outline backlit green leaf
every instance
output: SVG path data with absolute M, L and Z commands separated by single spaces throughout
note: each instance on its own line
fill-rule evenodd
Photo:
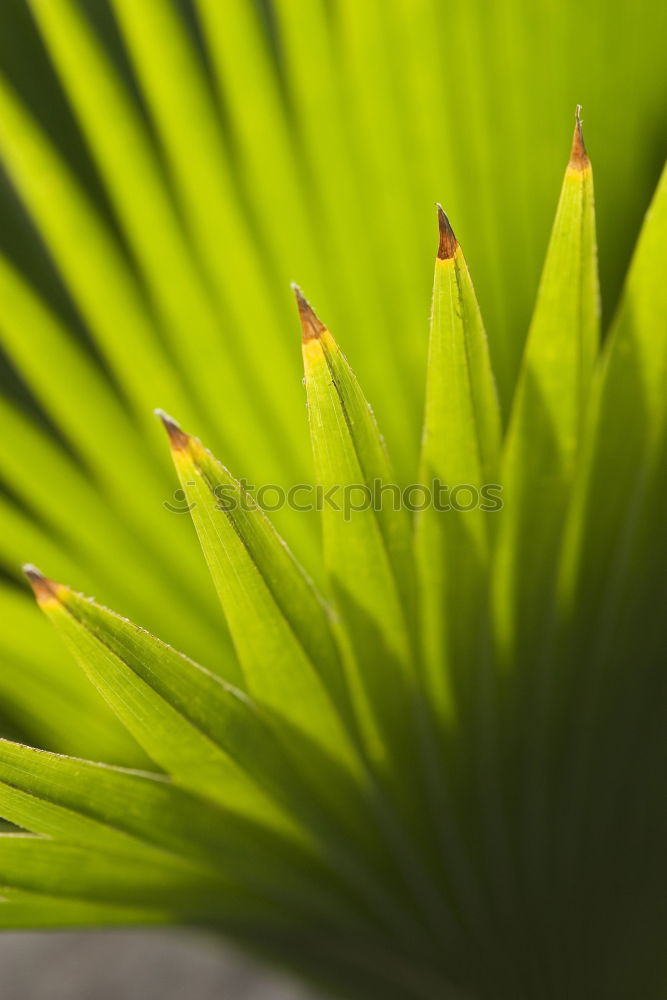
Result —
M 331 614 L 249 491 L 196 440 L 180 430 L 170 418 L 162 416 L 170 437 L 174 461 L 203 551 L 221 601 L 250 694 L 308 734 L 348 768 L 358 768 L 339 713 L 348 716 L 347 696 L 340 658 L 331 625 Z
M 405 510 L 393 509 L 395 497 L 377 503 L 377 487 L 397 488 L 374 417 L 348 364 L 329 332 L 297 290 L 303 333 L 303 351 L 310 425 L 317 481 L 321 491 L 324 556 L 333 595 L 343 614 L 352 648 L 347 661 L 352 694 L 370 755 L 381 760 L 387 754 L 386 731 L 405 731 L 413 681 L 411 658 L 413 629 L 409 603 L 402 604 L 401 595 L 412 590 L 412 566 Z M 382 674 L 364 674 L 364 663 L 379 656 L 383 663 Z
M 427 492 L 420 498 L 423 509 L 417 513 L 416 544 L 420 577 L 420 608 L 427 684 L 435 713 L 451 723 L 456 713 L 456 697 L 451 690 L 453 665 L 460 664 L 458 682 L 469 686 L 476 659 L 476 640 L 482 624 L 485 579 L 488 570 L 494 506 L 498 506 L 498 457 L 500 445 L 500 415 L 483 324 L 465 259 L 442 208 L 438 207 L 440 238 L 435 270 L 420 480 Z
M 500 660 L 508 666 L 514 657 L 531 656 L 544 638 L 554 583 L 554 562 L 581 437 L 587 400 L 596 359 L 600 320 L 592 172 L 584 147 L 578 109 L 571 157 L 564 179 L 504 446 L 500 477 L 504 505 L 500 525 L 493 584 L 495 627 Z

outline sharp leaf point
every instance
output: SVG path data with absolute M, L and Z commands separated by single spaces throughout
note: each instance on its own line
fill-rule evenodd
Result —
M 571 154 L 569 164 L 573 169 L 584 170 L 589 164 L 589 160 L 584 142 L 582 122 L 581 114 L 583 105 L 577 104 L 575 112 L 575 126 Z
M 292 283 L 292 288 L 295 294 L 302 327 L 302 338 L 304 343 L 319 338 L 326 328 L 320 320 L 297 284 Z
M 183 450 L 187 447 L 189 440 L 189 435 L 182 431 L 178 422 L 161 409 L 157 407 L 154 412 L 161 420 L 168 434 L 171 446 L 175 450 Z
M 56 584 L 45 576 L 36 566 L 30 563 L 26 563 L 21 567 L 31 586 L 36 599 L 40 604 L 56 597 Z
M 459 245 L 448 218 L 441 205 L 438 202 L 437 207 L 438 214 L 439 234 L 438 258 L 444 260 L 453 258 Z

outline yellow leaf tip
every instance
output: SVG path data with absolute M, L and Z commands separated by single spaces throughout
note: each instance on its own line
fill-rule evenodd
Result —
M 447 260 L 453 258 L 459 246 L 458 242 L 452 228 L 447 216 L 442 207 L 438 202 L 437 207 L 439 231 L 439 243 L 437 257 L 442 260 Z
M 26 563 L 22 567 L 23 572 L 31 585 L 33 592 L 38 603 L 43 604 L 52 600 L 57 599 L 57 584 L 45 577 L 37 567 L 30 563 Z
M 298 285 L 293 282 L 291 286 L 295 296 L 302 328 L 302 339 L 304 343 L 312 340 L 319 339 L 326 328 L 317 316 L 314 310 L 306 299 Z
M 583 134 L 583 125 L 581 116 L 582 106 L 578 104 L 575 111 L 575 126 L 569 165 L 571 169 L 582 171 L 588 167 L 590 162 L 586 150 Z
M 189 436 L 180 427 L 177 421 L 172 418 L 164 411 L 159 408 L 155 408 L 155 415 L 159 417 L 163 424 L 168 435 L 172 449 L 176 451 L 184 450 L 188 446 L 189 440 Z

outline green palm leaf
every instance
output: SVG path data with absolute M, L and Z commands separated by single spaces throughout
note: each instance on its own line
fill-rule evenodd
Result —
M 191 0 L 29 1 L 0 12 L 0 147 L 3 159 L 0 335 L 6 357 L 0 450 L 0 733 L 0 927 L 207 924 L 339 996 L 407 1000 L 664 995 L 661 941 L 667 928 L 664 657 L 667 302 L 662 262 L 667 229 L 665 175 L 646 218 L 623 291 L 620 280 L 657 171 L 665 12 L 654 5 L 548 5 L 537 19 L 527 0 L 443 7 L 439 0 Z M 598 217 L 579 115 L 532 319 L 527 322 L 558 181 L 562 111 L 585 93 L 596 164 Z M 445 194 L 471 269 L 441 208 L 429 339 L 426 335 L 431 242 L 428 205 Z M 305 376 L 302 388 L 288 283 L 295 276 L 313 293 L 350 359 L 296 288 Z M 35 558 L 65 587 L 26 567 L 38 603 L 73 656 L 65 654 L 18 581 L 23 559 Z M 158 404 L 179 415 L 188 433 L 163 414 L 179 482 L 151 412 Z M 434 483 L 446 487 L 449 510 L 434 505 Z M 601 320 L 596 231 L 600 233 Z

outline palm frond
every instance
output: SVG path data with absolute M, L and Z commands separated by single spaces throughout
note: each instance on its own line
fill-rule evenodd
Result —
M 9 185 L 0 189 L 8 220 L 0 253 L 1 335 L 7 366 L 0 447 L 0 612 L 0 816 L 12 826 L 0 833 L 0 928 L 192 923 L 211 926 L 341 996 L 406 1000 L 663 995 L 667 821 L 664 659 L 667 306 L 662 260 L 667 231 L 667 174 L 662 176 L 621 292 L 621 279 L 656 172 L 666 10 L 647 1 L 599 6 L 548 5 L 537 20 L 528 0 L 443 6 L 438 0 L 141 0 L 30 0 L 0 13 L 21 40 L 20 60 L 0 35 L 0 148 Z M 561 167 L 561 116 L 584 92 L 596 164 L 597 216 L 579 112 L 531 321 L 529 314 Z M 429 339 L 430 204 L 445 196 L 471 269 L 441 207 Z M 302 386 L 290 283 L 295 277 L 321 305 L 330 331 L 296 287 L 305 377 Z M 25 569 L 52 635 L 19 580 L 25 557 L 49 570 Z M 178 481 L 153 412 L 156 405 L 178 416 L 184 429 L 163 413 Z

